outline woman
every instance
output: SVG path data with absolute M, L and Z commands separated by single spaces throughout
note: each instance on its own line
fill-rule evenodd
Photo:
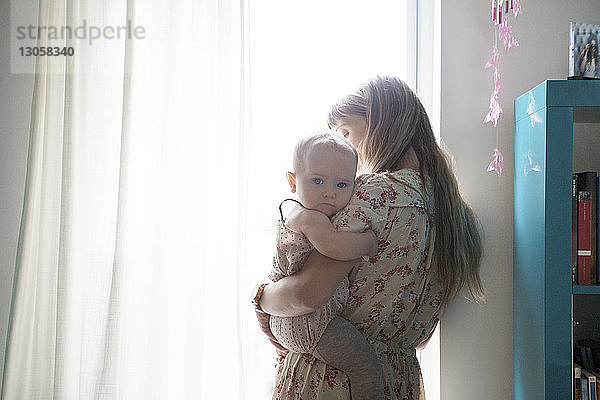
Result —
M 476 301 L 482 300 L 484 296 L 479 274 L 482 246 L 475 215 L 462 199 L 448 160 L 436 143 L 430 123 L 422 104 L 404 82 L 394 77 L 377 77 L 331 108 L 328 125 L 348 137 L 359 153 L 359 164 L 362 175 L 358 180 L 354 195 L 347 207 L 335 216 L 334 223 L 338 229 L 362 227 L 373 229 L 378 236 L 379 254 L 368 259 L 345 262 L 331 260 L 314 251 L 300 272 L 265 287 L 257 303 L 262 310 L 270 315 L 293 316 L 310 312 L 324 304 L 334 292 L 339 282 L 349 273 L 350 295 L 342 316 L 354 324 L 364 335 L 378 355 L 383 367 L 384 392 L 386 399 L 424 399 L 422 379 L 415 349 L 425 344 L 433 332 L 443 309 L 466 283 Z M 279 363 L 273 399 L 350 399 L 348 381 L 343 373 L 306 354 L 288 353 Z M 268 330 L 268 315 L 257 313 L 263 330 L 274 341 Z

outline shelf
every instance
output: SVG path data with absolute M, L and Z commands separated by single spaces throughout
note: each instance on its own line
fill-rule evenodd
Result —
M 573 294 L 600 294 L 600 285 L 574 285 L 573 288 Z
M 573 115 L 573 123 L 600 123 L 600 107 L 574 107 L 573 110 L 574 114 Z
M 513 399 L 520 400 L 572 399 L 573 373 L 573 340 L 589 337 L 598 331 L 598 314 L 600 310 L 600 285 L 572 285 L 572 230 L 572 171 L 597 170 L 600 159 L 600 81 L 548 80 L 526 92 L 515 100 L 514 192 L 513 301 Z M 574 317 L 580 323 L 576 329 L 573 325 Z

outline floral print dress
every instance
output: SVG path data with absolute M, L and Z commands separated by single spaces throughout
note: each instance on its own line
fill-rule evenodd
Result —
M 392 173 L 363 175 L 358 178 L 354 195 L 347 206 L 335 216 L 333 222 L 338 230 L 361 231 L 365 228 L 373 229 L 377 235 L 379 246 L 378 254 L 363 261 L 349 273 L 349 297 L 342 316 L 354 324 L 370 343 L 382 362 L 385 398 L 389 400 L 415 400 L 424 398 L 423 384 L 419 364 L 415 354 L 415 347 L 425 341 L 433 331 L 439 319 L 442 295 L 442 289 L 431 266 L 435 235 L 427 200 L 420 174 L 409 168 Z M 349 383 L 345 374 L 310 355 L 290 352 L 277 366 L 273 399 L 318 400 L 350 399 Z

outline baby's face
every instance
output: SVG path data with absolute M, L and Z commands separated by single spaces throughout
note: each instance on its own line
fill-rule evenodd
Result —
M 356 171 L 356 161 L 348 152 L 317 148 L 309 151 L 306 157 L 303 170 L 296 174 L 296 189 L 300 202 L 307 208 L 317 210 L 329 216 L 333 215 L 346 206 L 352 196 Z

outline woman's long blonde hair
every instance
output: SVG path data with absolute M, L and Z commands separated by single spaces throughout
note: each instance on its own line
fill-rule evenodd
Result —
M 486 298 L 479 274 L 482 252 L 482 242 L 476 216 L 459 192 L 457 180 L 452 170 L 450 158 L 437 144 L 426 111 L 417 96 L 402 80 L 394 77 L 378 77 L 363 85 L 354 93 L 349 95 L 333 106 L 330 111 L 328 121 L 330 127 L 338 126 L 344 119 L 354 116 L 364 117 L 367 124 L 367 134 L 358 147 L 362 172 L 380 173 L 397 171 L 408 148 L 413 147 L 420 164 L 420 174 L 431 184 L 432 220 L 436 230 L 433 261 L 437 267 L 438 275 L 444 290 L 443 306 L 447 305 L 466 284 L 475 301 L 480 302 Z

